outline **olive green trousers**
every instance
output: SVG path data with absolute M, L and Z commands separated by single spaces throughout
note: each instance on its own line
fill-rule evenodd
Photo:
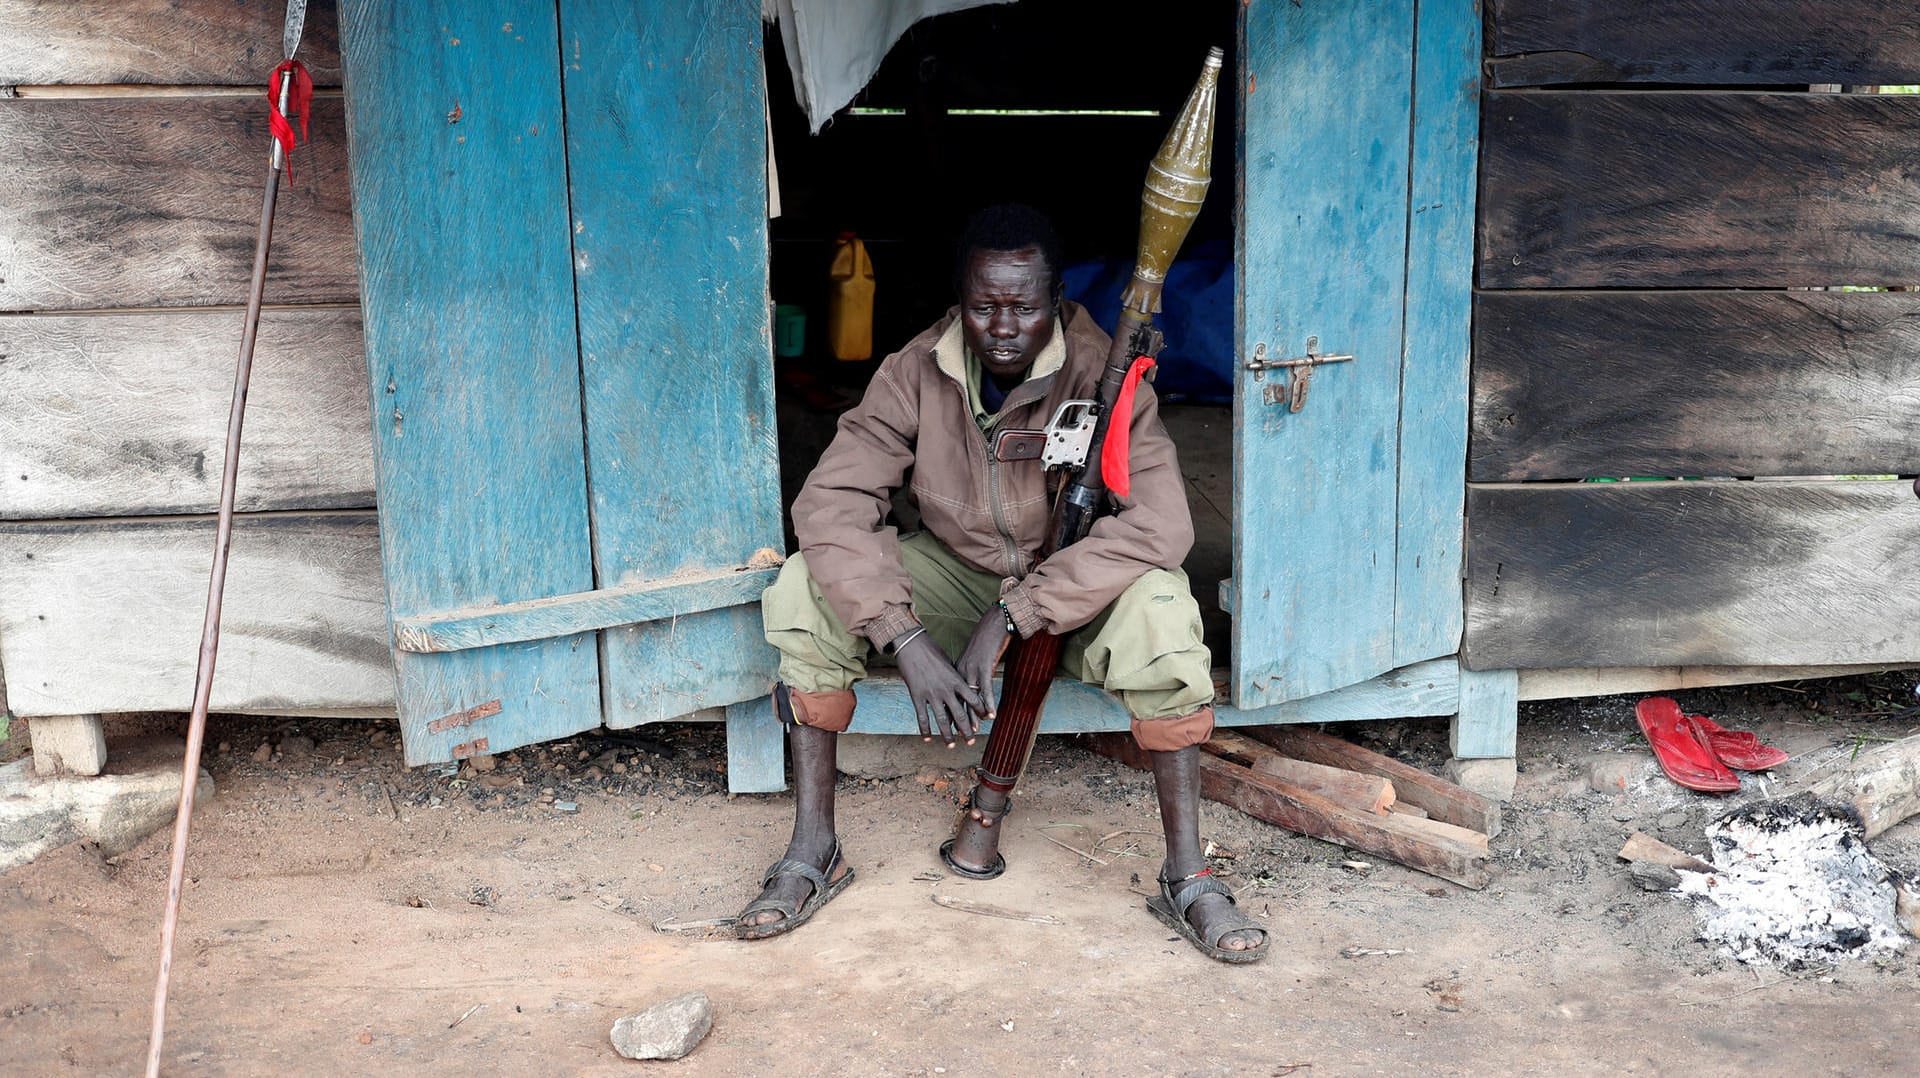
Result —
M 1214 696 L 1210 653 L 1204 642 L 1199 608 L 1184 572 L 1153 569 L 1144 573 L 1092 622 L 1068 637 L 1063 646 L 1061 672 L 1116 694 L 1132 719 L 1149 721 L 1185 718 L 1211 706 Z M 762 598 L 765 637 L 780 652 L 779 677 L 792 689 L 807 694 L 843 691 L 865 675 L 876 648 L 844 627 L 809 574 L 803 554 L 791 557 Z M 929 533 L 905 535 L 901 541 L 903 559 L 911 579 L 913 611 L 934 641 L 956 660 L 983 614 L 998 603 L 1001 578 L 966 564 Z M 1204 725 L 1211 730 L 1210 710 Z

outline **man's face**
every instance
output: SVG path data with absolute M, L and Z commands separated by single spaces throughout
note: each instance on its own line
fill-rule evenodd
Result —
M 1002 381 L 1023 377 L 1055 333 L 1052 297 L 1053 272 L 1036 246 L 1014 251 L 975 250 L 970 256 L 961 292 L 961 315 L 964 341 L 989 374 Z

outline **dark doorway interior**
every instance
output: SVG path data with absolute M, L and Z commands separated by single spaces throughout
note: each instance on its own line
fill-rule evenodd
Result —
M 1225 47 L 1211 195 L 1181 254 L 1210 307 L 1168 328 L 1169 344 L 1159 384 L 1168 425 L 1179 445 L 1198 537 L 1186 567 L 1203 609 L 1216 663 L 1225 664 L 1229 624 L 1217 605 L 1218 582 L 1230 571 L 1232 264 L 1237 76 L 1232 49 L 1237 6 L 1228 0 L 1176 5 L 1128 0 L 1098 6 L 1022 3 L 973 9 L 922 21 L 897 43 L 868 87 L 818 135 L 811 134 L 794 94 L 778 29 L 765 36 L 767 79 L 783 215 L 770 223 L 773 300 L 805 311 L 805 352 L 777 359 L 783 497 L 788 505 L 830 439 L 839 413 L 856 401 L 880 359 L 939 317 L 952 303 L 952 242 L 968 215 L 993 201 L 1026 201 L 1051 215 L 1062 235 L 1070 296 L 1097 310 L 1112 306 L 1137 241 L 1140 190 L 1148 162 L 1196 77 L 1208 46 Z M 873 359 L 836 361 L 828 351 L 825 325 L 836 236 L 856 232 L 869 252 L 876 276 Z M 903 527 L 912 527 L 911 510 L 896 499 Z

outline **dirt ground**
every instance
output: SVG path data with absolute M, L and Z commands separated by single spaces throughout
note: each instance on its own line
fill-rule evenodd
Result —
M 1275 954 L 1251 968 L 1212 964 L 1150 918 L 1141 905 L 1161 851 L 1150 781 L 1063 738 L 1043 739 L 1007 833 L 1008 874 L 988 884 L 942 878 L 935 853 L 967 784 L 964 772 L 930 769 L 894 780 L 843 779 L 838 820 L 858 881 L 797 934 L 755 944 L 652 926 L 733 914 L 782 846 L 792 804 L 785 795 L 729 797 L 720 729 L 686 724 L 590 735 L 501 757 L 491 773 L 403 769 L 390 722 L 215 718 L 208 741 L 217 794 L 196 816 L 169 1013 L 169 1074 L 611 1075 L 655 1068 L 701 1073 L 1298 1075 L 1401 1074 L 1908 1074 L 1920 1045 L 1920 952 L 1787 974 L 1738 966 L 1696 939 L 1696 917 L 1678 896 L 1639 891 L 1612 855 L 1635 827 L 1698 851 L 1701 825 L 1726 804 L 1658 784 L 1630 798 L 1588 792 L 1583 757 L 1639 745 L 1629 697 L 1527 705 L 1520 730 L 1521 781 L 1496 850 L 1497 881 L 1476 893 L 1207 805 L 1203 825 L 1243 903 L 1275 933 Z M 0 1072 L 23 1075 L 135 1074 L 143 1058 L 170 841 L 165 832 L 117 859 L 74 845 L 0 878 Z M 1913 727 L 1913 673 L 1786 686 L 1677 693 L 1683 704 L 1763 734 L 1798 755 L 1773 790 Z M 677 1064 L 625 1062 L 607 1043 L 613 1019 L 692 988 L 713 998 L 713 1033 Z M 1443 721 L 1360 723 L 1334 731 L 1431 769 L 1445 756 Z M 1920 868 L 1920 824 L 1905 823 L 1874 843 L 1890 865 Z M 942 894 L 1051 917 L 1051 925 L 992 918 L 934 904 Z M 178 718 L 160 717 L 113 735 L 176 731 Z M 1342 957 L 1351 946 L 1405 953 Z M 4 756 L 24 751 L 19 721 Z

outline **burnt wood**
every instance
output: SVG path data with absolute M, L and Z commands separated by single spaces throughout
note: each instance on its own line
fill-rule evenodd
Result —
M 1859 85 L 1920 83 L 1920 22 L 1911 3 L 1890 0 L 1491 0 L 1487 46 L 1491 84 L 1499 87 L 1569 83 L 1846 84 Z
M 271 0 L 0 0 L 0 85 L 79 84 L 259 85 L 264 89 L 270 71 L 281 62 L 285 4 Z M 317 85 L 336 86 L 341 81 L 335 0 L 310 0 L 298 57 L 309 68 Z
M 1913 223 L 1920 200 L 1920 96 L 1505 91 L 1484 96 L 1478 280 L 1483 288 L 1886 286 L 1920 284 L 1920 229 Z
M 81 100 L 17 100 L 0 103 L 0 254 L 0 311 L 240 304 L 246 300 L 270 144 L 264 94 L 244 97 Z M 295 151 L 293 180 L 282 182 L 265 293 L 268 303 L 358 302 L 342 103 L 338 97 L 314 100 L 310 125 L 311 142 Z
M 225 309 L 107 314 L 0 316 L 0 502 L 0 520 L 212 512 L 217 506 L 232 385 L 244 311 Z M 351 307 L 263 311 L 251 376 L 237 493 L 239 510 L 373 507 L 373 451 L 359 312 Z
M 1465 661 L 1470 669 L 1687 665 L 1800 665 L 1920 661 L 1920 573 L 1913 572 L 1920 546 L 1920 503 L 1906 481 L 1833 481 L 1829 480 L 1469 486 Z
M 1704 292 L 1638 293 L 1484 293 L 1476 299 L 1469 478 L 1476 481 L 1642 476 L 1647 477 L 1920 473 L 1920 293 Z

